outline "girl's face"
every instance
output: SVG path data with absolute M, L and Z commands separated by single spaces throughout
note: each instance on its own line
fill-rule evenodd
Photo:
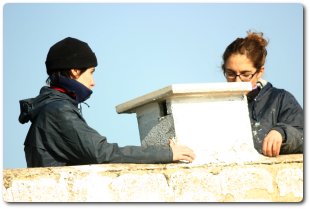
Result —
M 93 73 L 95 72 L 95 68 L 93 67 L 89 68 L 88 68 L 85 72 L 81 74 L 81 71 L 77 69 L 73 69 L 71 70 L 71 74 L 72 74 L 74 79 L 81 83 L 88 88 L 91 89 L 95 86 L 95 81 L 93 77 Z
M 257 81 L 261 78 L 264 72 L 264 66 L 257 70 L 253 65 L 252 61 L 245 56 L 247 55 L 237 54 L 232 54 L 227 60 L 225 64 L 225 76 L 228 82 L 251 82 L 253 88 L 257 87 L 256 86 Z

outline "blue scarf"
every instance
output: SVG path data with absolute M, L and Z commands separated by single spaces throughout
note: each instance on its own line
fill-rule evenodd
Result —
M 77 101 L 79 103 L 81 103 L 85 101 L 89 98 L 92 93 L 92 91 L 81 83 L 73 79 L 68 78 L 60 75 L 61 76 L 58 76 L 52 75 L 50 85 L 52 86 L 61 88 L 65 90 L 67 94 Z

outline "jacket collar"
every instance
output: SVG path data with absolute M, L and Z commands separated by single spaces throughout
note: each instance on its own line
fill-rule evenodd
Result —
M 249 102 L 252 102 L 254 100 L 259 100 L 262 96 L 267 91 L 272 87 L 272 84 L 265 80 L 261 79 L 260 78 L 257 82 L 257 88 L 253 89 L 252 91 L 247 94 L 247 98 Z
M 59 89 L 60 87 L 61 91 L 61 92 L 65 93 L 75 100 L 79 103 L 86 101 L 90 96 L 92 94 L 92 90 L 91 90 L 79 82 L 73 79 L 68 78 L 63 76 L 52 76 L 51 79 L 51 84 L 50 82 L 51 87 L 57 90 L 57 88 Z

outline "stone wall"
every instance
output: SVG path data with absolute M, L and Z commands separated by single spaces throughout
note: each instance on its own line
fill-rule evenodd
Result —
M 258 162 L 244 163 L 239 164 L 233 163 L 188 164 L 109 164 L 43 168 L 9 169 L 3 171 L 3 200 L 7 202 L 301 202 L 303 198 L 303 155 L 285 155 L 275 158 L 268 158 Z

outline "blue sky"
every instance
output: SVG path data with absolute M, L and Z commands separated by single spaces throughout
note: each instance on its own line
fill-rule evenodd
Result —
M 137 122 L 135 114 L 116 114 L 115 106 L 139 96 L 175 83 L 196 83 L 225 82 L 220 66 L 222 62 L 221 57 L 227 45 L 237 38 L 246 36 L 246 31 L 251 30 L 262 32 L 269 40 L 267 61 L 265 67 L 265 78 L 278 88 L 284 88 L 293 94 L 302 106 L 304 101 L 303 53 L 304 49 L 303 14 L 304 9 L 302 4 L 241 4 L 223 3 L 219 4 L 201 3 L 124 3 L 68 4 L 6 4 L 3 8 L 3 168 L 26 168 L 23 145 L 30 123 L 23 125 L 18 122 L 19 110 L 19 100 L 37 96 L 47 77 L 45 66 L 45 59 L 50 46 L 62 39 L 71 36 L 87 42 L 96 54 L 99 64 L 94 75 L 96 83 L 93 94 L 87 102 L 90 107 L 83 106 L 83 115 L 89 125 L 108 138 L 109 142 L 117 143 L 121 146 L 140 144 Z

